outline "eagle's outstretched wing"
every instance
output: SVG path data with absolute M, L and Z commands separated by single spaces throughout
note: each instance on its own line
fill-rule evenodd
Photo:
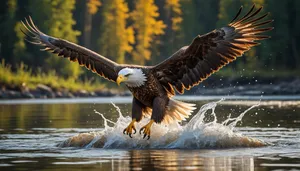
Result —
M 94 52 L 88 49 L 70 42 L 65 40 L 49 36 L 41 32 L 34 24 L 30 16 L 29 21 L 25 19 L 26 25 L 23 21 L 22 23 L 26 31 L 20 30 L 27 36 L 26 39 L 28 42 L 44 47 L 40 50 L 48 51 L 68 59 L 71 61 L 78 62 L 81 66 L 85 66 L 92 71 L 107 79 L 111 81 L 116 81 L 118 74 L 118 70 L 120 69 L 120 65 Z
M 182 47 L 182 48 L 166 60 L 152 68 L 152 72 L 156 75 L 159 81 L 169 93 L 174 94 L 174 86 L 179 93 L 183 93 L 185 89 L 189 89 L 196 85 L 227 64 L 233 61 L 247 51 L 252 47 L 259 44 L 254 40 L 262 40 L 270 37 L 259 34 L 273 29 L 272 27 L 264 28 L 259 27 L 274 21 L 272 20 L 262 21 L 269 13 L 256 17 L 262 9 L 262 7 L 254 11 L 255 6 L 254 4 L 250 11 L 240 19 L 238 18 L 242 10 L 242 6 L 236 16 L 229 25 L 213 31 L 201 36 L 197 36 L 189 46 Z

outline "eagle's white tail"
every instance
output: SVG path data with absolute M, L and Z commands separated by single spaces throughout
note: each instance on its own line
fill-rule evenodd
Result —
M 172 99 L 170 99 L 168 104 L 166 112 L 164 118 L 162 122 L 164 124 L 168 124 L 174 122 L 179 122 L 183 120 L 184 120 L 190 116 L 193 111 L 194 110 L 196 109 L 195 104 L 187 103 L 179 101 Z

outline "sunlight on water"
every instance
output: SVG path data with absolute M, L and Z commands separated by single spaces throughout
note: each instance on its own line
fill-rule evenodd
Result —
M 131 122 L 131 117 L 128 116 L 124 117 L 119 107 L 112 103 L 112 104 L 119 113 L 119 117 L 116 122 L 106 119 L 104 115 L 95 110 L 95 113 L 101 115 L 104 120 L 104 129 L 100 131 L 87 133 L 82 133 L 67 140 L 58 145 L 61 147 L 82 147 L 89 148 L 91 147 L 113 149 L 151 149 L 155 148 L 164 149 L 170 149 L 174 148 L 183 149 L 223 148 L 246 147 L 258 147 L 265 146 L 268 144 L 260 140 L 244 136 L 235 130 L 235 127 L 238 122 L 242 120 L 243 116 L 249 111 L 255 107 L 259 106 L 259 103 L 252 106 L 235 118 L 230 118 L 220 123 L 217 118 L 217 114 L 215 113 L 215 109 L 220 102 L 224 101 L 224 98 L 222 100 L 205 104 L 200 109 L 187 124 L 182 125 L 175 123 L 167 126 L 160 124 L 153 124 L 151 131 L 151 136 L 150 140 L 146 140 L 138 133 L 134 134 L 133 139 L 123 134 L 123 130 Z M 149 122 L 149 118 L 146 118 L 136 125 L 137 130 Z M 213 117 L 213 120 L 208 122 L 205 121 L 207 117 Z

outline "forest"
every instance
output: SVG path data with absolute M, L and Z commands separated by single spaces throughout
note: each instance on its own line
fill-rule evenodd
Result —
M 1 61 L 0 70 L 0 83 L 15 84 L 42 82 L 48 80 L 46 84 L 54 86 L 54 84 L 64 84 L 67 88 L 69 84 L 81 82 L 79 86 L 99 84 L 106 82 L 77 64 L 48 53 L 41 52 L 39 48 L 28 43 L 24 39 L 25 35 L 21 31 L 21 22 L 26 17 L 31 16 L 33 20 L 40 30 L 52 36 L 59 37 L 86 47 L 119 63 L 125 63 L 147 65 L 154 65 L 167 58 L 183 46 L 190 44 L 193 38 L 228 24 L 238 11 L 240 6 L 244 7 L 244 14 L 255 3 L 257 7 L 263 6 L 263 13 L 270 12 L 268 19 L 274 19 L 272 25 L 275 29 L 267 33 L 273 38 L 261 42 L 260 46 L 253 48 L 241 58 L 225 68 L 222 72 L 228 76 L 236 74 L 235 70 L 246 70 L 250 75 L 256 72 L 278 74 L 292 74 L 299 73 L 300 55 L 299 57 L 300 33 L 300 5 L 299 0 L 189 0 L 3 0 L 0 9 L 0 57 Z

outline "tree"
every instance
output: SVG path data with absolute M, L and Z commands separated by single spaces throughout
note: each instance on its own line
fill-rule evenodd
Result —
M 13 64 L 19 62 L 17 57 L 13 55 L 14 44 L 16 41 L 16 34 L 15 36 L 13 27 L 14 28 L 16 20 L 17 2 L 17 0 L 5 0 L 0 7 L 0 28 L 1 32 L 0 33 L 0 57 L 7 60 L 5 62 Z
M 264 64 L 273 67 L 279 67 L 283 69 L 293 69 L 298 68 L 300 63 L 299 54 L 298 46 L 299 48 L 299 37 L 300 39 L 299 30 L 300 26 L 299 22 L 300 11 L 297 5 L 300 5 L 299 1 L 295 0 L 285 1 L 271 0 L 267 0 L 266 4 L 267 11 L 270 11 L 270 14 L 274 21 L 272 25 L 275 29 L 271 31 L 268 35 L 272 36 L 271 40 L 268 40 L 262 44 L 264 46 L 259 47 L 261 51 L 260 57 Z
M 257 5 L 256 6 L 254 10 L 264 5 L 264 0 L 238 0 L 240 1 L 234 0 L 220 0 L 219 5 L 220 8 L 218 17 L 219 19 L 218 24 L 217 22 L 218 27 L 222 27 L 228 25 L 228 24 L 233 18 L 236 14 L 241 6 L 243 6 L 243 10 L 241 15 L 240 17 L 244 15 L 249 11 L 253 4 Z M 230 65 L 230 66 L 235 67 L 242 67 L 253 68 L 257 68 L 258 64 L 257 57 L 258 51 L 257 53 L 258 48 L 252 48 L 247 52 L 245 54 L 246 57 L 242 58 L 231 64 Z M 237 10 L 232 10 L 235 9 Z
M 87 8 L 83 9 L 82 10 L 86 11 L 84 12 L 83 35 L 83 45 L 88 48 L 91 48 L 91 44 L 92 28 L 92 16 L 96 14 L 97 13 L 99 8 L 102 4 L 101 4 L 100 0 L 89 0 L 83 4 Z
M 88 0 L 87 3 L 87 8 L 89 13 L 93 15 L 97 13 L 98 9 L 101 5 L 101 4 L 100 0 Z
M 150 60 L 151 56 L 150 45 L 153 41 L 153 38 L 158 35 L 162 35 L 164 34 L 164 30 L 166 27 L 162 20 L 157 20 L 158 16 L 159 18 L 158 7 L 155 5 L 153 0 L 137 0 L 135 4 L 135 8 L 131 15 L 133 22 L 133 26 L 136 31 L 136 45 L 134 51 L 132 52 L 132 56 L 135 63 L 141 64 L 145 64 L 145 60 Z
M 158 51 L 153 51 L 156 49 L 151 49 L 153 54 L 157 57 L 155 58 L 163 57 L 165 58 L 169 56 L 183 46 L 183 40 L 182 42 L 183 37 L 181 23 L 182 25 L 182 14 L 181 5 L 179 0 L 165 0 L 163 1 L 158 1 L 162 4 L 157 4 L 164 7 L 159 9 L 159 11 L 161 15 L 161 18 L 166 25 L 165 33 L 161 38 L 161 44 L 159 40 L 158 42 L 160 46 L 160 47 Z
M 29 5 L 30 11 L 35 22 L 40 28 L 40 29 L 44 31 L 50 35 L 68 40 L 72 42 L 77 43 L 77 38 L 80 34 L 80 32 L 72 29 L 73 25 L 75 25 L 75 21 L 72 17 L 72 12 L 75 6 L 75 0 L 40 0 L 38 1 L 34 0 L 30 0 Z M 57 72 L 58 72 L 66 77 L 71 77 L 76 78 L 80 75 L 81 71 L 80 67 L 78 64 L 70 62 L 66 59 L 61 59 L 61 57 L 57 57 L 56 55 L 52 55 L 46 59 L 46 63 L 44 63 L 44 59 L 38 59 L 43 57 L 46 53 L 42 53 L 35 51 L 34 55 L 39 57 L 32 60 L 43 60 L 38 64 L 43 63 L 45 68 L 55 68 Z
M 182 33 L 183 31 L 184 44 L 186 45 L 190 44 L 193 39 L 198 35 L 201 35 L 213 30 L 218 26 L 216 24 L 218 20 L 219 4 L 219 0 L 208 0 L 210 1 L 202 0 L 181 0 L 182 9 L 186 9 L 183 12 L 182 16 L 183 20 L 181 25 Z
M 120 63 L 125 63 L 125 52 L 132 52 L 132 45 L 134 42 L 134 32 L 132 27 L 126 27 L 127 20 L 129 16 L 129 10 L 127 4 L 124 0 L 104 0 L 103 6 L 102 8 L 103 22 L 100 29 L 101 30 L 101 34 L 99 38 L 99 48 L 100 48 L 99 52 L 104 55 L 115 60 Z

